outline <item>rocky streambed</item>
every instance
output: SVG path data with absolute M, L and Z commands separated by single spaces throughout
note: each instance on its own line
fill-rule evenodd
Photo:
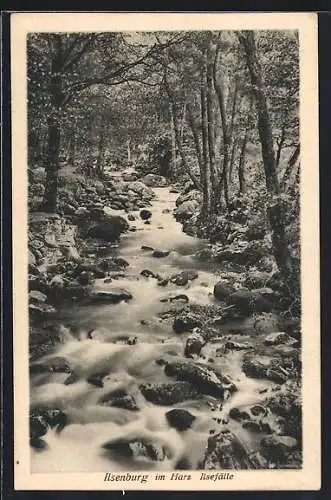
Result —
M 231 258 L 202 259 L 210 248 L 207 242 L 185 234 L 173 215 L 178 194 L 165 187 L 151 189 L 136 181 L 121 186 L 124 193 L 132 192 L 130 206 L 111 206 L 106 196 L 98 204 L 88 196 L 65 217 L 31 213 L 29 249 L 30 367 L 31 398 L 30 435 L 33 472 L 70 472 L 124 470 L 296 468 L 301 467 L 300 334 L 297 320 L 280 320 L 277 313 L 278 295 L 270 285 L 270 276 L 256 267 L 246 271 L 231 265 Z

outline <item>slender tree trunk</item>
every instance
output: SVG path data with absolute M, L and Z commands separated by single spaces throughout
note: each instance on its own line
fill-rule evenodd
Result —
M 186 110 L 187 105 L 186 102 L 184 102 L 182 114 L 180 129 L 180 134 L 181 142 L 183 141 L 184 127 L 185 122 Z
M 129 165 L 131 161 L 131 146 L 130 148 L 131 142 L 131 138 L 129 137 L 127 141 L 127 161 Z
M 249 111 L 247 117 L 245 127 L 244 138 L 243 136 L 241 147 L 238 168 L 239 192 L 239 194 L 243 194 L 246 190 L 245 166 L 246 164 L 246 154 L 247 146 L 252 119 L 253 102 L 253 98 L 251 95 L 249 107 Z
M 172 158 L 171 165 L 172 165 L 171 169 L 171 173 L 172 177 L 175 173 L 176 169 L 176 139 L 175 134 L 174 119 L 171 102 L 169 106 L 171 121 L 171 147 L 172 151 L 171 158 Z
M 278 145 L 276 155 L 276 167 L 278 168 L 280 161 L 281 154 L 285 140 L 285 124 L 283 124 L 282 129 L 281 136 L 278 142 Z
M 102 120 L 101 125 L 100 135 L 98 145 L 98 153 L 96 165 L 96 174 L 99 179 L 102 175 L 103 171 L 104 153 L 105 139 L 104 120 Z
M 57 210 L 57 202 L 58 180 L 59 160 L 60 138 L 60 129 L 55 119 L 49 117 L 48 124 L 48 148 L 47 153 L 46 176 L 45 190 L 43 204 L 43 210 L 46 212 L 55 213 Z
M 232 146 L 231 151 L 229 166 L 229 185 L 232 184 L 233 176 L 234 165 L 235 161 L 236 151 L 238 141 L 236 137 L 235 137 L 232 142 Z
M 286 187 L 286 185 L 289 179 L 293 173 L 293 170 L 298 161 L 300 154 L 300 145 L 299 143 L 296 147 L 289 160 L 281 181 L 281 186 L 284 190 Z M 294 172 L 295 175 L 292 177 L 296 177 L 297 173 L 298 172 Z
M 202 212 L 204 217 L 206 217 L 210 214 L 211 208 L 211 196 L 210 173 L 210 167 L 208 149 L 208 127 L 207 104 L 207 94 L 206 89 L 207 71 L 206 50 L 203 56 L 203 66 L 201 76 L 201 109 L 202 131 L 202 153 L 204 169 L 203 190 L 203 203 Z
M 242 142 L 239 160 L 238 169 L 239 190 L 239 194 L 241 194 L 245 193 L 246 189 L 245 169 L 246 157 L 246 151 L 248 139 L 248 128 L 246 127 L 245 133 Z
M 271 123 L 262 75 L 261 67 L 257 55 L 254 34 L 252 31 L 247 31 L 239 36 L 245 51 L 247 64 L 256 101 L 258 117 L 258 128 L 260 140 L 262 148 L 262 154 L 266 180 L 268 191 L 273 194 L 278 194 L 279 188 L 276 169 L 274 149 Z
M 235 138 L 233 134 L 234 130 L 236 114 L 238 99 L 238 80 L 239 79 L 235 78 L 234 90 L 233 94 L 231 110 L 231 115 L 229 129 L 229 149 L 231 152 L 229 160 L 228 176 L 229 190 L 232 182 L 233 174 L 233 168 L 237 142 L 237 138 Z
M 211 58 L 211 49 L 209 44 L 207 51 L 207 65 L 206 84 L 207 90 L 206 94 L 207 114 L 208 126 L 207 124 L 208 142 L 208 150 L 210 170 L 211 188 L 211 209 L 212 213 L 215 213 L 216 209 L 215 201 L 218 194 L 217 191 L 216 173 L 215 154 L 215 139 L 213 103 L 213 62 Z
M 193 111 L 191 107 L 190 103 L 187 103 L 187 120 L 192 133 L 194 143 L 198 162 L 200 171 L 201 181 L 202 183 L 203 181 L 204 172 L 202 154 L 198 128 L 196 122 L 194 118 Z
M 246 31 L 239 34 L 239 39 L 245 51 L 246 59 L 257 107 L 259 136 L 262 148 L 262 153 L 267 189 L 271 195 L 278 195 L 279 189 L 273 143 L 272 129 L 271 124 L 264 86 L 261 67 L 258 57 L 255 43 L 254 32 L 250 31 Z M 284 277 L 289 278 L 292 274 L 292 263 L 288 247 L 285 229 L 285 218 L 284 207 L 280 200 L 275 196 L 268 208 L 268 215 L 272 232 L 272 238 L 274 254 L 278 267 Z
M 228 180 L 228 174 L 229 152 L 229 134 L 227 121 L 225 104 L 224 95 L 223 83 L 220 78 L 217 74 L 217 69 L 219 56 L 220 44 L 218 44 L 216 51 L 214 63 L 213 72 L 214 84 L 216 93 L 218 100 L 221 117 L 222 124 L 223 142 L 223 157 L 222 180 L 224 192 L 224 197 L 227 209 L 229 205 Z
M 51 103 L 52 109 L 47 121 L 48 125 L 47 153 L 46 156 L 46 182 L 43 203 L 43 210 L 54 214 L 57 210 L 58 173 L 59 167 L 60 144 L 61 134 L 59 118 L 63 96 L 61 86 L 62 85 L 60 72 L 62 57 L 62 46 L 61 35 L 54 34 L 54 50 L 51 63 L 51 74 L 50 85 Z
M 172 109 L 173 123 L 176 142 L 180 156 L 182 161 L 182 165 L 185 171 L 188 175 L 197 189 L 201 189 L 201 186 L 199 180 L 192 171 L 189 166 L 185 152 L 182 143 L 180 135 L 180 131 L 178 123 L 177 111 L 174 97 L 168 82 L 166 72 L 165 70 L 164 75 L 164 83 L 165 87 Z

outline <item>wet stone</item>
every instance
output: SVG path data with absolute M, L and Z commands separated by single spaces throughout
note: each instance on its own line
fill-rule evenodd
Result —
M 165 368 L 165 372 L 167 376 L 175 377 L 179 380 L 185 381 L 191 383 L 200 393 L 212 396 L 225 398 L 225 393 L 228 391 L 230 395 L 238 389 L 229 377 L 222 375 L 209 366 L 196 363 L 191 363 L 184 361 L 172 361 L 167 364 Z
M 105 406 L 115 407 L 120 408 L 131 411 L 139 411 L 139 407 L 137 405 L 135 398 L 131 395 L 127 394 L 126 391 L 114 391 L 108 395 L 104 396 L 101 401 Z
M 179 431 L 183 431 L 191 427 L 196 418 L 196 417 L 192 415 L 189 411 L 180 409 L 175 409 L 168 411 L 166 414 L 166 418 L 170 426 L 173 427 Z
M 127 301 L 132 299 L 132 294 L 128 290 L 122 289 L 114 289 L 107 291 L 93 291 L 90 295 L 90 300 L 94 302 L 100 302 L 100 303 L 104 302 L 114 304 L 116 304 L 122 301 Z
M 281 344 L 285 345 L 290 346 L 297 344 L 297 340 L 292 337 L 286 333 L 284 332 L 276 332 L 270 334 L 265 338 L 264 343 L 267 346 L 276 346 Z
M 292 437 L 288 436 L 270 436 L 262 439 L 260 443 L 261 451 L 262 455 L 269 460 L 277 463 L 286 460 L 286 454 L 296 448 L 298 444 L 296 439 Z
M 201 326 L 202 322 L 201 318 L 200 316 L 193 313 L 187 312 L 183 312 L 178 316 L 174 319 L 173 326 L 173 330 L 177 333 L 179 334 L 190 331 L 193 331 L 194 328 L 199 327 Z
M 231 409 L 229 413 L 230 418 L 235 419 L 233 420 L 240 421 L 245 420 L 250 418 L 250 414 L 245 411 L 241 411 L 239 408 L 235 407 Z
M 110 441 L 106 443 L 102 446 L 104 449 L 115 453 L 127 458 L 136 459 L 140 459 L 144 458 L 153 461 L 163 461 L 167 458 L 171 458 L 171 452 L 169 448 L 166 444 L 144 437 L 132 438 L 121 438 Z
M 247 343 L 240 343 L 231 341 L 227 341 L 225 344 L 225 349 L 236 351 L 238 351 L 250 349 L 253 347 L 251 344 Z
M 160 384 L 144 384 L 139 387 L 144 397 L 149 401 L 155 404 L 160 405 L 170 405 L 182 402 L 187 400 L 196 399 L 200 397 L 199 392 L 189 382 L 181 381 L 176 382 Z
M 227 430 L 223 430 L 222 432 L 214 435 L 208 439 L 208 443 L 204 458 L 201 465 L 201 468 L 206 470 L 225 469 L 247 469 L 251 468 L 251 463 L 245 447 L 233 433 Z
M 154 250 L 152 254 L 153 257 L 156 258 L 162 258 L 167 257 L 170 253 L 170 251 L 166 250 Z
M 140 216 L 142 220 L 146 221 L 148 220 L 152 217 L 152 213 L 151 211 L 146 209 L 142 209 L 140 212 Z
M 90 375 L 87 379 L 87 382 L 97 387 L 103 388 L 102 387 L 104 386 L 103 379 L 104 377 L 108 375 L 109 372 L 108 371 L 104 371 L 94 374 Z
M 156 278 L 156 275 L 151 271 L 147 269 L 145 269 L 141 271 L 140 275 L 141 275 L 147 278 L 149 277 Z
M 170 282 L 178 286 L 184 286 L 188 284 L 188 282 L 194 280 L 198 278 L 198 272 L 194 270 L 188 270 L 184 271 L 181 271 L 183 272 L 171 276 L 170 278 Z
M 36 450 L 37 451 L 44 451 L 48 449 L 49 447 L 45 441 L 43 440 L 45 439 L 35 438 L 30 438 L 30 446 Z
M 206 339 L 203 331 L 198 328 L 195 328 L 192 333 L 188 338 L 186 342 L 184 353 L 184 356 L 189 358 L 194 356 L 195 355 L 200 355 L 201 350 L 206 343 Z
M 49 427 L 45 420 L 44 420 L 42 416 L 30 416 L 30 438 L 33 439 L 38 439 L 43 436 L 47 433 Z

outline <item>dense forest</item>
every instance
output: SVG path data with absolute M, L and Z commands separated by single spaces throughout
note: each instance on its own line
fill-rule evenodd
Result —
M 250 367 L 244 359 L 243 369 L 247 376 L 271 380 L 278 383 L 299 383 L 300 373 L 297 348 L 300 320 L 300 233 L 299 44 L 297 32 L 289 31 L 189 31 L 181 32 L 31 33 L 27 41 L 28 113 L 28 160 L 30 228 L 29 243 L 29 282 L 32 298 L 30 342 L 34 360 L 41 343 L 55 344 L 48 339 L 50 327 L 44 317 L 59 307 L 59 296 L 69 299 L 86 298 L 86 291 L 94 279 L 115 280 L 109 271 L 124 265 L 112 256 L 113 268 L 97 265 L 95 259 L 105 241 L 114 244 L 122 233 L 140 231 L 129 223 L 141 219 L 147 229 L 153 222 L 153 200 L 159 188 L 167 187 L 176 197 L 174 211 L 167 207 L 186 235 L 206 244 L 194 253 L 195 263 L 213 262 L 213 274 L 218 280 L 211 295 L 223 307 L 222 314 L 227 321 L 254 315 L 254 321 L 275 311 L 279 322 L 276 327 L 266 323 L 265 332 L 279 337 L 265 346 L 287 344 L 287 348 L 271 367 Z M 297 448 L 290 439 L 300 440 L 300 431 L 286 430 L 266 446 L 265 459 L 232 458 L 232 468 L 287 466 L 297 467 L 301 460 L 292 452 Z M 175 320 L 173 328 L 177 334 L 193 330 L 193 340 L 187 339 L 185 357 L 196 359 L 211 338 L 206 317 L 187 325 L 197 311 L 188 308 L 189 296 L 178 295 L 185 303 L 180 324 Z M 77 230 L 81 247 L 72 239 L 69 244 L 56 243 L 61 222 Z M 182 277 L 170 277 L 170 284 L 190 286 L 196 275 Z M 172 249 L 157 249 L 146 246 L 156 258 L 167 258 Z M 166 286 L 169 280 L 145 269 L 144 278 L 156 277 L 159 285 Z M 231 341 L 226 344 L 228 350 L 245 350 L 242 344 Z M 111 303 L 131 300 L 123 291 L 120 298 L 108 297 Z M 40 447 L 41 432 L 33 434 L 35 448 Z M 172 377 L 175 369 L 169 361 L 165 372 Z M 40 244 L 40 235 L 44 231 L 51 235 Z M 210 457 L 205 456 L 202 468 L 209 468 Z M 60 250 L 58 256 L 46 254 L 55 247 Z M 201 376 L 196 374 L 183 378 L 183 383 Z M 88 237 L 93 249 L 89 254 L 85 247 Z M 257 355 L 265 354 L 260 344 L 255 348 Z M 205 334 L 195 330 L 203 322 Z M 82 264 L 84 250 L 90 260 Z M 172 246 L 172 237 L 169 233 L 167 245 Z M 294 418 L 299 418 L 300 412 L 297 406 Z M 207 390 L 214 398 L 219 393 Z M 281 418 L 289 416 L 280 410 Z M 107 447 L 114 451 L 114 442 Z M 110 220 L 113 225 L 109 235 Z

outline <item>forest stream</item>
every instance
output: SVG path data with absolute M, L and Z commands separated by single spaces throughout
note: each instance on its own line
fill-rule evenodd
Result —
M 212 264 L 196 260 L 193 255 L 208 242 L 186 235 L 172 214 L 178 194 L 172 193 L 169 188 L 155 188 L 156 197 L 150 208 L 152 215 L 150 224 L 145 224 L 136 211 L 136 232 L 126 232 L 115 250 L 116 254 L 126 259 L 129 265 L 125 273 L 109 283 L 103 279 L 97 279 L 93 286 L 95 290 L 106 291 L 114 286 L 129 291 L 133 299 L 115 304 L 104 303 L 92 304 L 70 304 L 59 311 L 56 320 L 57 324 L 69 319 L 76 327 L 74 332 L 63 326 L 67 340 L 38 361 L 48 361 L 53 358 L 64 358 L 72 368 L 71 373 L 32 373 L 30 395 L 32 407 L 56 407 L 65 412 L 69 422 L 59 433 L 57 428 L 50 428 L 44 437 L 47 447 L 42 451 L 32 448 L 32 471 L 37 472 L 94 472 L 124 470 L 173 470 L 185 456 L 185 468 L 196 469 L 203 458 L 210 435 L 228 427 L 243 443 L 249 455 L 256 450 L 256 439 L 264 436 L 243 428 L 239 422 L 229 417 L 230 408 L 259 403 L 277 384 L 269 380 L 246 377 L 241 368 L 243 351 L 230 351 L 219 357 L 216 353 L 223 341 L 207 342 L 202 349 L 199 361 L 230 377 L 236 385 L 237 391 L 220 401 L 208 395 L 196 400 L 188 399 L 172 405 L 156 404 L 146 400 L 139 389 L 142 384 L 168 383 L 174 380 L 165 374 L 163 359 L 182 359 L 193 364 L 195 359 L 183 358 L 185 345 L 189 333 L 176 334 L 168 323 L 157 320 L 161 313 L 169 310 L 169 298 L 180 295 L 186 295 L 190 304 L 212 304 L 216 302 L 212 292 L 217 279 Z M 168 451 L 164 459 L 151 460 L 138 454 L 129 455 L 114 453 L 102 447 L 105 442 L 122 438 L 126 440 L 131 437 L 166 444 Z M 184 286 L 169 283 L 167 287 L 159 286 L 158 280 L 140 275 L 145 268 L 158 275 L 173 275 L 187 269 L 198 271 L 198 277 Z M 195 417 L 190 428 L 179 430 L 169 425 L 166 413 L 174 409 L 185 409 Z M 133 397 L 134 407 L 127 409 L 109 406 L 105 402 L 109 393 L 121 395 L 128 394 Z M 170 250 L 169 255 L 159 258 L 154 257 L 151 249 Z M 254 342 L 255 336 L 241 335 L 240 341 Z M 101 374 L 97 383 L 88 382 L 95 373 Z M 233 333 L 231 339 L 235 341 L 240 337 Z M 133 342 L 124 342 L 124 338 L 132 338 Z M 222 333 L 227 329 L 225 324 Z

